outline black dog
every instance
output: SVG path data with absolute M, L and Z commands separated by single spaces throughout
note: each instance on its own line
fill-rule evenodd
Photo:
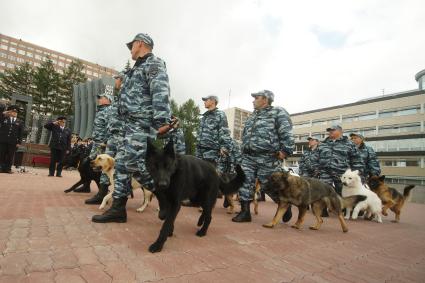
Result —
M 80 157 L 81 159 L 78 166 L 78 170 L 80 174 L 80 180 L 76 183 L 70 188 L 63 192 L 68 193 L 72 191 L 79 192 L 84 192 L 89 193 L 90 191 L 90 185 L 93 180 L 97 185 L 99 189 L 100 187 L 100 178 L 101 172 L 94 172 L 90 165 L 90 159 L 86 156 L 84 155 Z M 82 188 L 78 188 L 81 184 Z
M 148 140 L 146 159 L 146 163 L 147 169 L 154 181 L 155 189 L 163 194 L 162 203 L 166 200 L 166 216 L 158 238 L 149 248 L 151 253 L 160 252 L 167 238 L 173 234 L 174 226 L 174 222 L 180 209 L 182 200 L 189 198 L 194 205 L 202 207 L 203 211 L 198 221 L 197 225 L 202 227 L 197 231 L 196 235 L 201 237 L 206 235 L 211 219 L 211 213 L 216 201 L 219 188 L 225 195 L 237 192 L 242 185 L 245 179 L 245 175 L 240 166 L 236 167 L 237 176 L 229 182 L 224 182 L 218 175 L 214 166 L 210 163 L 189 155 L 180 155 L 175 153 L 173 143 L 170 142 L 161 150 L 156 149 L 150 140 Z

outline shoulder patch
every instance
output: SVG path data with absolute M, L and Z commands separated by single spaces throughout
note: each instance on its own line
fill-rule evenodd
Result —
M 157 76 L 158 72 L 159 74 L 159 69 L 157 65 L 153 65 L 149 67 L 148 73 L 149 77 L 153 77 Z

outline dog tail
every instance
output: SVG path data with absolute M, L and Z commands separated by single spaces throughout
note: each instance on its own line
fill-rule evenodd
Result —
M 352 195 L 352 196 L 341 198 L 341 208 L 343 209 L 349 207 L 355 207 L 357 203 L 362 201 L 366 200 L 367 196 L 363 195 Z
M 242 185 L 245 180 L 245 174 L 240 165 L 236 165 L 235 169 L 237 174 L 236 175 L 231 181 L 227 182 L 223 181 L 222 177 L 221 179 L 220 177 L 220 189 L 224 195 L 232 194 L 237 192 Z
M 414 185 L 409 185 L 404 188 L 403 197 L 404 199 L 408 199 L 410 196 L 410 194 L 411 190 L 416 186 Z

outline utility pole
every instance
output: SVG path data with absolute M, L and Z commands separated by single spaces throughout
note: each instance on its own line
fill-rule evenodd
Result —
M 230 108 L 230 103 L 231 91 L 231 87 L 229 90 L 228 106 L 227 108 Z

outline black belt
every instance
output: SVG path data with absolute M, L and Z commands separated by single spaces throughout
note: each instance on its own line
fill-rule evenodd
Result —
M 255 155 L 264 154 L 268 154 L 273 155 L 271 154 L 276 154 L 276 152 L 272 151 L 255 151 L 248 148 L 244 148 L 243 150 L 243 154 Z
M 197 147 L 204 150 L 217 150 L 217 151 L 220 149 L 215 148 L 200 146 Z

